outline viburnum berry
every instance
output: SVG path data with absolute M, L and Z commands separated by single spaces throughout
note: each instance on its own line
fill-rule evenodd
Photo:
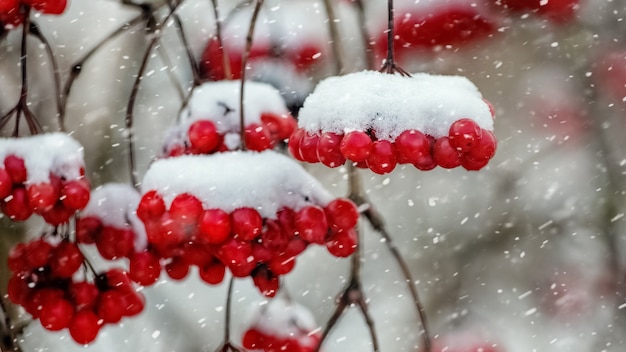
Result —
M 283 275 L 288 273 L 292 271 L 296 263 L 295 256 L 291 256 L 284 254 L 275 257 L 270 260 L 267 265 L 271 272 L 277 275 Z
M 475 160 L 490 159 L 495 155 L 497 145 L 497 141 L 495 136 L 493 132 L 488 130 L 482 129 L 482 137 L 479 141 L 467 154 L 468 157 Z
M 325 214 L 329 224 L 332 228 L 337 230 L 354 228 L 358 222 L 359 214 L 356 204 L 348 199 L 343 198 L 339 198 L 330 202 L 325 208 Z
M 96 307 L 96 312 L 99 318 L 100 318 L 106 323 L 118 323 L 125 314 L 124 297 L 122 293 L 115 289 L 111 289 L 101 293 Z
M 293 134 L 297 127 L 297 121 L 290 115 L 284 116 L 280 116 L 270 113 L 262 113 L 260 118 L 263 123 L 268 129 L 273 140 L 284 140 L 288 138 Z
M 71 210 L 65 207 L 62 202 L 57 202 L 52 209 L 42 214 L 44 221 L 52 225 L 57 226 L 61 224 L 67 223 L 71 217 L 75 212 L 75 210 Z
M 49 243 L 42 239 L 39 239 L 27 244 L 26 255 L 26 259 L 30 268 L 34 269 L 38 268 L 43 267 L 48 264 L 52 256 L 53 246 Z
M 329 252 L 336 257 L 347 257 L 353 254 L 357 247 L 358 236 L 354 229 L 350 228 L 351 229 L 341 229 L 333 233 L 330 238 L 326 243 L 326 247 Z
M 200 268 L 199 273 L 200 278 L 205 282 L 212 285 L 216 285 L 222 282 L 224 278 L 225 274 L 225 265 L 218 261 L 214 261 L 207 265 Z
M 60 278 L 69 278 L 80 268 L 83 263 L 84 259 L 83 255 L 77 245 L 68 241 L 62 241 L 53 251 L 50 262 L 50 268 L 53 275 Z
M 98 233 L 102 230 L 102 223 L 100 219 L 92 216 L 88 216 L 77 219 L 76 224 L 76 240 L 78 243 L 91 244 L 95 243 L 96 237 Z
M 123 304 L 124 302 L 124 314 L 129 317 L 137 315 L 143 311 L 145 307 L 145 298 L 142 293 L 135 292 L 132 290 L 130 291 L 123 292 L 124 299 Z
M 23 278 L 19 276 L 13 275 L 9 280 L 7 286 L 7 294 L 10 300 L 15 304 L 23 305 L 28 297 L 31 290 L 28 286 L 28 282 Z
M 458 167 L 461 163 L 461 155 L 459 151 L 454 147 L 450 143 L 448 137 L 440 137 L 435 143 L 433 147 L 433 157 L 437 164 L 442 167 L 447 169 Z
M 458 120 L 451 124 L 448 137 L 450 145 L 459 151 L 465 153 L 471 150 L 474 144 L 480 140 L 482 135 L 481 129 L 474 120 L 468 118 L 464 118 Z
M 242 339 L 242 346 L 248 349 L 260 349 L 261 347 L 261 342 L 264 338 L 264 334 L 259 331 L 259 330 L 253 328 L 246 331 Z
M 42 325 L 45 329 L 53 331 L 61 330 L 68 327 L 74 315 L 74 306 L 65 299 L 60 298 L 49 302 L 43 302 L 39 318 Z
M 7 13 L 11 11 L 16 11 L 19 6 L 19 0 L 5 0 L 1 2 L 0 3 L 0 13 Z
M 102 257 L 108 260 L 113 260 L 130 256 L 133 252 L 134 248 L 134 241 L 135 233 L 130 229 L 120 229 L 109 226 L 104 226 L 101 231 L 96 237 L 96 246 Z
M 145 251 L 133 254 L 130 258 L 129 269 L 129 277 L 134 281 L 144 286 L 149 286 L 157 282 L 160 276 L 161 268 L 159 261 L 159 258 L 150 252 Z
M 417 161 L 413 163 L 416 168 L 423 171 L 433 170 L 437 165 L 433 157 L 432 152 L 435 142 L 435 138 L 429 135 L 425 135 L 429 143 L 429 152 L 420 156 Z
M 97 302 L 100 293 L 98 289 L 94 284 L 84 281 L 78 282 L 72 282 L 69 287 L 69 294 L 73 302 L 77 309 L 93 309 Z
M 351 131 L 344 136 L 340 144 L 340 149 L 343 155 L 349 160 L 356 162 L 363 162 L 367 159 L 370 154 L 373 143 L 370 136 L 366 133 L 361 131 Z
M 246 264 L 248 260 L 252 255 L 252 248 L 250 242 L 243 241 L 235 239 L 230 239 L 220 246 L 217 254 L 218 256 L 224 264 L 230 267 L 235 266 L 240 266 Z
M 74 341 L 80 344 L 89 344 L 95 340 L 101 327 L 98 316 L 92 311 L 84 308 L 76 313 L 70 323 L 69 328 L 69 332 Z
M 197 120 L 188 128 L 188 137 L 192 148 L 200 153 L 207 154 L 213 152 L 218 147 L 220 140 L 217 130 L 213 122 L 209 120 Z
M 271 137 L 269 130 L 262 125 L 254 123 L 245 127 L 245 140 L 246 148 L 250 150 L 257 151 L 262 151 L 268 149 L 274 148 L 274 142 Z
M 15 245 L 8 253 L 8 268 L 14 273 L 19 273 L 31 269 L 26 258 L 29 250 L 28 245 L 20 242 Z
M 253 281 L 254 285 L 258 288 L 261 293 L 267 297 L 274 297 L 278 291 L 279 285 L 279 281 L 278 276 L 275 275 L 269 270 L 264 266 L 259 266 L 252 274 Z
M 12 188 L 12 184 L 13 182 L 10 175 L 9 174 L 4 168 L 0 168 L 0 200 L 4 199 L 11 194 Z
M 301 158 L 302 156 L 303 161 L 311 163 L 315 163 L 319 162 L 319 160 L 317 152 L 319 140 L 319 135 L 315 133 L 310 133 L 306 132 L 300 141 L 299 147 L 299 151 Z
M 386 140 L 377 140 L 372 145 L 370 155 L 367 157 L 366 162 L 367 166 L 375 173 L 382 174 L 390 173 L 397 166 L 395 146 L 390 141 Z
M 2 202 L 2 211 L 13 221 L 24 221 L 28 219 L 33 213 L 31 208 L 28 202 L 28 198 L 26 190 L 22 187 L 17 187 L 12 190 L 10 197 L 5 198 L 5 202 Z
M 59 15 L 63 13 L 67 5 L 67 0 L 23 0 L 23 2 L 30 5 L 34 9 L 41 12 L 46 14 L 50 14 Z
M 300 146 L 302 139 L 305 135 L 306 132 L 302 129 L 297 129 L 289 138 L 288 145 L 288 149 L 290 153 L 295 159 L 300 161 L 304 161 L 304 160 L 300 152 Z
M 426 156 L 430 156 L 431 147 L 428 138 L 421 132 L 417 130 L 406 130 L 399 135 L 396 139 L 395 142 L 397 161 L 400 164 L 405 164 L 407 163 L 412 164 L 420 162 Z
M 237 208 L 230 215 L 232 230 L 232 232 L 236 238 L 245 241 L 250 241 L 260 235 L 263 227 L 263 220 L 260 214 L 255 209 L 249 208 Z
M 154 219 L 158 218 L 165 213 L 166 209 L 165 203 L 161 196 L 154 189 L 144 194 L 138 206 L 137 211 L 137 215 L 143 222 L 147 222 Z
M 267 219 L 265 223 L 265 227 L 262 232 L 261 237 L 261 242 L 262 246 L 274 252 L 279 252 L 283 250 L 287 245 L 289 241 L 289 238 L 281 229 L 280 223 L 277 220 Z
M 18 157 L 14 155 L 8 155 L 4 160 L 5 171 L 6 170 L 10 176 L 14 184 L 23 184 L 27 179 L 27 170 L 23 159 Z
M 169 212 L 173 220 L 188 225 L 196 225 L 203 211 L 202 203 L 194 196 L 188 193 L 184 193 L 176 196 L 172 201 Z
M 230 215 L 221 209 L 207 209 L 201 216 L 199 222 L 199 234 L 200 238 L 208 243 L 216 244 L 224 242 L 229 236 L 231 232 Z
M 27 193 L 29 206 L 31 207 L 32 211 L 38 214 L 42 214 L 52 209 L 60 197 L 59 190 L 54 187 L 51 183 L 40 183 L 36 184 L 27 186 Z
M 343 136 L 343 135 L 330 132 L 325 132 L 320 136 L 317 148 L 317 155 L 320 162 L 325 165 L 332 168 L 338 167 L 344 164 L 346 160 L 345 156 L 341 152 L 340 146 Z
M 79 210 L 84 208 L 88 204 L 90 196 L 90 191 L 89 186 L 85 179 L 79 180 L 72 180 L 66 183 L 63 187 L 61 191 L 61 199 L 65 207 L 71 210 Z
M 328 223 L 323 209 L 318 206 L 306 206 L 297 212 L 295 218 L 295 225 L 300 237 L 306 241 L 311 243 L 324 244 L 328 230 Z
M 481 169 L 487 165 L 489 161 L 489 159 L 481 159 L 477 160 L 470 157 L 466 155 L 464 155 L 461 160 L 461 166 L 467 170 L 470 171 L 476 171 Z
M 189 264 L 179 257 L 174 257 L 170 262 L 166 264 L 165 268 L 167 273 L 169 277 L 175 280 L 182 280 L 188 275 L 189 271 Z

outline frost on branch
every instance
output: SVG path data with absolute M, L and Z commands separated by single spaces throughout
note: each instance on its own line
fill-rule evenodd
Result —
M 364 71 L 343 76 L 328 78 L 321 82 L 305 102 L 299 114 L 299 129 L 290 138 L 289 146 L 292 154 L 301 161 L 321 162 L 330 167 L 338 167 L 348 159 L 379 174 L 391 172 L 397 164 L 412 164 L 420 170 L 429 170 L 438 165 L 445 168 L 463 167 L 469 170 L 477 170 L 485 166 L 495 153 L 496 141 L 493 131 L 494 110 L 471 82 L 464 77 L 431 75 L 420 73 L 410 77 L 397 76 L 371 71 Z
M 358 219 L 357 205 L 346 199 L 335 199 L 311 176 L 298 164 L 286 156 L 270 151 L 259 152 L 241 151 L 203 156 L 184 156 L 159 160 L 152 164 L 145 176 L 142 185 L 143 196 L 137 210 L 137 215 L 145 224 L 149 244 L 148 251 L 137 253 L 131 258 L 130 269 L 131 278 L 144 285 L 154 284 L 160 275 L 160 258 L 167 262 L 166 272 L 175 280 L 186 277 L 190 264 L 200 267 L 200 277 L 210 285 L 222 282 L 226 266 L 237 277 L 252 276 L 256 286 L 267 296 L 274 296 L 278 288 L 278 276 L 290 272 L 295 264 L 295 258 L 311 243 L 325 245 L 334 256 L 344 257 L 353 253 L 356 247 L 356 234 L 353 229 Z
M 171 128 L 166 137 L 164 151 L 167 156 L 173 156 L 183 154 L 206 154 L 237 149 L 240 145 L 240 81 L 221 81 L 206 83 L 195 88 L 187 104 L 180 113 L 177 124 Z M 288 110 L 283 99 L 275 88 L 267 84 L 255 82 L 246 82 L 245 89 L 246 96 L 244 113 L 246 144 L 249 149 L 259 151 L 272 148 L 279 141 L 288 138 L 295 127 L 295 121 Z
M 312 352 L 317 347 L 320 337 L 319 332 L 315 332 L 318 328 L 312 313 L 305 307 L 298 303 L 279 296 L 268 301 L 261 305 L 257 306 L 246 321 L 251 322 L 244 334 L 242 340 L 242 345 L 250 351 L 277 351 L 287 350 L 291 351 Z

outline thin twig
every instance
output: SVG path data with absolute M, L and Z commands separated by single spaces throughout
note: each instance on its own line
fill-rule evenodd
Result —
M 35 37 L 43 44 L 47 54 L 52 66 L 52 69 L 56 99 L 57 112 L 59 127 L 60 131 L 64 132 L 66 130 L 65 128 L 63 119 L 61 117 L 62 103 L 61 82 L 59 66 L 50 44 L 44 34 L 40 31 L 39 27 L 35 22 L 31 22 L 30 27 L 29 33 Z
M 336 18 L 331 0 L 323 0 L 327 17 L 328 25 L 328 29 L 331 39 L 331 48 L 333 53 L 334 59 L 333 61 L 335 65 L 335 75 L 341 75 L 345 69 L 345 61 L 344 61 L 339 40 L 339 33 L 337 27 Z
M 230 351 L 235 352 L 243 352 L 242 350 L 231 342 L 230 335 L 230 328 L 232 300 L 234 284 L 234 277 L 230 277 L 227 293 L 225 313 L 224 334 L 224 341 L 222 345 L 215 352 L 226 352 Z
M 359 25 L 360 33 L 362 40 L 362 44 L 364 49 L 364 53 L 366 64 L 366 69 L 373 69 L 374 65 L 374 61 L 373 50 L 369 34 L 366 23 L 365 10 L 365 6 L 363 0 L 356 0 L 352 3 L 357 7 L 357 20 Z
M 221 51 L 222 55 L 223 66 L 225 79 L 229 80 L 232 79 L 232 74 L 229 57 L 224 46 L 223 47 L 222 26 L 222 21 L 219 16 L 219 11 L 217 3 L 217 0 L 211 0 L 215 19 L 216 34 L 216 38 L 218 43 L 218 47 Z M 228 14 L 230 15 L 236 11 L 234 10 Z M 244 3 L 247 5 L 247 2 Z
M 188 59 L 192 74 L 193 80 L 193 85 L 197 86 L 201 84 L 201 80 L 197 63 L 196 62 L 195 57 L 189 44 L 187 39 L 181 19 L 178 15 L 173 15 L 174 21 L 178 29 L 178 33 L 182 44 L 185 49 L 186 54 Z M 169 5 L 171 10 L 173 5 L 170 3 Z
M 179 2 L 169 8 L 171 9 L 162 22 L 156 25 L 153 36 L 148 45 L 143 58 L 138 72 L 133 85 L 127 106 L 125 119 L 126 137 L 128 145 L 129 157 L 129 171 L 130 177 L 133 187 L 138 188 L 138 181 L 135 168 L 134 139 L 133 125 L 134 121 L 134 107 L 138 94 L 139 88 L 149 61 L 152 51 L 157 43 L 158 43 L 163 32 L 163 28 L 172 17 L 182 2 Z
M 263 3 L 263 0 L 257 0 L 251 19 L 250 24 L 246 38 L 246 46 L 242 58 L 241 79 L 240 92 L 240 107 L 240 128 L 241 150 L 246 150 L 245 135 L 245 124 L 244 101 L 244 94 L 246 70 L 247 63 L 249 58 L 252 45 L 254 32 L 259 12 Z
M 410 77 L 411 75 L 395 63 L 394 54 L 394 9 L 393 0 L 388 0 L 388 17 L 387 40 L 387 56 L 385 61 L 379 72 L 384 72 L 390 74 L 398 73 L 403 76 Z
M 0 311 L 4 316 L 4 326 L 7 332 L 5 332 L 0 329 L 1 334 L 0 335 L 1 340 L 0 343 L 0 350 L 5 351 L 5 347 L 9 349 L 7 351 L 17 352 L 21 352 L 22 350 L 18 343 L 17 333 L 9 314 L 7 306 L 4 301 L 4 295 L 0 295 Z M 8 334 L 5 337 L 4 333 Z
M 184 101 L 186 98 L 186 94 L 184 89 L 177 77 L 174 75 L 173 66 L 172 62 L 166 50 L 162 45 L 157 45 L 157 49 L 161 59 L 167 69 L 167 73 L 170 80 L 174 86 L 176 90 L 181 101 Z

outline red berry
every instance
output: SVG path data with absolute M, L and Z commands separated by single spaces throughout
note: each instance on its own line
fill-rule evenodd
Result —
M 357 242 L 358 238 L 357 234 L 354 229 L 343 229 L 333 233 L 330 240 L 326 242 L 326 247 L 329 252 L 336 257 L 347 257 L 353 254 L 357 247 Z
M 84 309 L 77 312 L 74 316 L 69 326 L 69 332 L 74 341 L 80 344 L 88 344 L 95 340 L 101 326 L 98 316 L 91 310 Z
M 295 219 L 295 225 L 301 238 L 308 242 L 312 243 L 323 244 L 325 241 L 328 230 L 328 224 L 323 208 L 316 206 L 306 206 L 297 212 Z
M 461 155 L 459 151 L 454 147 L 450 143 L 448 137 L 440 137 L 435 143 L 433 147 L 433 157 L 437 164 L 442 167 L 447 169 L 454 168 L 460 166 L 461 162 Z
M 264 334 L 260 332 L 260 331 L 253 328 L 246 331 L 242 339 L 242 346 L 248 349 L 260 349 L 260 346 L 261 347 L 259 343 L 264 339 Z
M 318 143 L 317 150 L 317 155 L 320 162 L 329 167 L 333 168 L 341 166 L 345 163 L 346 159 L 342 153 L 340 148 L 340 144 L 342 140 L 343 135 L 330 132 L 326 132 L 321 135 Z
M 230 239 L 220 246 L 217 254 L 218 256 L 224 264 L 230 267 L 235 266 L 241 266 L 246 264 L 252 255 L 252 248 L 250 243 L 241 241 L 234 239 Z
M 7 286 L 7 294 L 9 298 L 14 304 L 23 305 L 29 294 L 31 290 L 28 286 L 28 283 L 23 277 L 13 275 L 9 280 Z
M 325 214 L 329 224 L 334 230 L 345 229 L 350 229 L 355 227 L 358 221 L 359 215 L 356 204 L 354 204 L 351 200 L 343 198 L 339 198 L 330 202 L 325 209 Z
M 27 170 L 23 159 L 18 157 L 14 155 L 10 155 L 5 158 L 4 163 L 5 169 L 8 173 L 11 179 L 14 184 L 23 184 L 27 179 Z
M 213 122 L 209 120 L 201 120 L 193 122 L 188 130 L 188 137 L 192 148 L 200 153 L 205 154 L 211 153 L 218 147 L 220 140 L 217 130 Z
M 436 141 L 435 138 L 429 135 L 425 135 L 429 143 L 429 152 L 425 154 L 421 155 L 421 157 L 413 164 L 418 170 L 426 171 L 434 169 L 437 165 L 433 157 L 433 148 Z
M 395 146 L 390 141 L 386 140 L 377 140 L 372 145 L 371 152 L 366 161 L 367 166 L 375 173 L 382 174 L 390 173 L 397 166 Z
M 249 208 L 240 208 L 233 211 L 230 215 L 232 230 L 234 237 L 244 241 L 251 241 L 261 234 L 263 224 L 263 220 L 259 213 L 255 209 Z
M 57 226 L 61 224 L 67 223 L 71 217 L 77 210 L 71 210 L 65 207 L 62 202 L 57 202 L 54 207 L 50 210 L 42 214 L 44 221 L 52 225 Z
M 77 245 L 68 241 L 62 241 L 54 250 L 50 262 L 50 268 L 53 275 L 59 278 L 69 278 L 80 268 L 83 263 L 84 257 Z
M 297 129 L 290 137 L 288 143 L 288 149 L 291 154 L 295 159 L 300 161 L 304 161 L 300 152 L 299 146 L 300 146 L 301 141 L 305 134 L 305 131 L 302 129 Z
M 110 260 L 118 259 L 130 256 L 134 250 L 134 241 L 135 233 L 130 229 L 118 229 L 111 226 L 104 226 L 102 230 L 96 238 L 96 247 L 103 258 Z
M 481 139 L 481 129 L 474 120 L 467 118 L 456 120 L 449 128 L 449 143 L 457 150 L 465 153 L 472 149 L 473 145 Z
M 223 281 L 225 274 L 225 267 L 220 261 L 215 261 L 207 265 L 200 268 L 199 273 L 200 278 L 205 282 L 213 285 L 217 285 Z
M 55 331 L 61 330 L 68 327 L 74 315 L 74 307 L 71 303 L 64 299 L 59 299 L 42 304 L 42 308 L 39 317 L 41 323 L 44 328 L 48 330 Z
M 145 306 L 145 299 L 143 294 L 135 292 L 134 291 L 128 291 L 123 293 L 124 297 L 124 315 L 129 317 L 137 315 L 143 311 Z
M 11 194 L 12 186 L 13 181 L 12 181 L 11 177 L 7 171 L 3 168 L 0 168 L 0 200 L 1 200 L 7 197 Z
M 97 287 L 93 284 L 85 281 L 79 282 L 71 282 L 69 289 L 69 294 L 73 302 L 77 309 L 92 309 L 94 308 L 100 293 Z
M 289 208 L 283 208 L 277 212 L 277 219 L 281 228 L 281 230 L 287 237 L 291 238 L 296 235 L 297 230 L 295 226 L 295 218 L 296 212 Z
M 28 219 L 32 214 L 31 208 L 29 204 L 26 190 L 22 187 L 18 187 L 13 189 L 11 195 L 5 199 L 2 203 L 2 211 L 13 221 L 24 221 Z
M 102 223 L 99 218 L 91 216 L 81 218 L 77 219 L 76 224 L 76 239 L 78 243 L 93 244 L 96 238 L 102 229 Z
M 32 6 L 36 10 L 46 14 L 50 14 L 59 15 L 63 13 L 65 9 L 67 4 L 67 0 L 24 0 L 24 2 Z
M 306 248 L 308 243 L 298 237 L 296 237 L 291 239 L 291 240 L 288 244 L 285 250 L 285 254 L 291 256 L 296 256 L 303 252 Z
M 247 150 L 258 151 L 262 151 L 268 149 L 274 148 L 274 142 L 271 137 L 269 130 L 261 125 L 254 123 L 249 125 L 245 129 L 245 142 Z
M 317 149 L 319 141 L 319 135 L 315 133 L 311 134 L 306 132 L 300 141 L 299 148 L 300 156 L 302 157 L 303 161 L 311 163 L 315 163 L 320 162 L 317 153 Z
M 142 221 L 147 222 L 150 220 L 156 219 L 165 213 L 166 207 L 164 202 L 161 196 L 154 189 L 144 194 L 138 206 L 137 211 L 137 215 Z
M 231 232 L 230 215 L 221 209 L 210 209 L 205 211 L 204 212 L 199 221 L 199 234 L 200 238 L 208 243 L 215 244 L 224 242 L 229 236 Z
M 282 232 L 281 227 L 279 222 L 275 220 L 268 219 L 266 222 L 265 227 L 261 235 L 261 244 L 266 248 L 274 252 L 279 252 L 283 250 L 287 245 L 289 241 L 289 237 L 284 233 Z
M 134 254 L 130 257 L 129 270 L 129 277 L 134 281 L 144 286 L 149 286 L 157 282 L 159 278 L 161 270 L 159 259 L 153 254 L 149 252 L 140 252 Z
M 254 285 L 258 288 L 261 293 L 267 297 L 274 297 L 278 291 L 279 285 L 279 278 L 266 268 L 261 266 L 252 276 Z
M 35 291 L 31 298 L 25 307 L 28 312 L 36 319 L 39 318 L 41 312 L 44 307 L 58 300 L 64 299 L 65 294 L 63 290 L 59 289 L 51 288 L 44 288 Z
M 52 256 L 53 249 L 52 245 L 42 239 L 41 239 L 28 243 L 26 251 L 26 258 L 29 266 L 34 269 L 46 266 L 49 262 Z
M 490 159 L 494 156 L 496 151 L 497 145 L 497 140 L 493 132 L 488 130 L 482 129 L 482 137 L 473 147 L 467 154 L 467 156 L 475 160 Z
M 1 2 L 0 3 L 0 13 L 8 13 L 11 11 L 17 11 L 17 10 L 19 6 L 19 0 L 5 0 Z
M 71 210 L 79 210 L 84 208 L 88 204 L 90 197 L 90 191 L 88 183 L 83 179 L 81 180 L 72 180 L 66 183 L 63 187 L 61 191 L 61 199 L 65 207 Z
M 52 209 L 59 198 L 60 195 L 57 189 L 50 183 L 38 183 L 40 184 L 30 185 L 27 188 L 27 193 L 29 205 L 31 207 L 32 211 L 38 214 L 41 214 L 48 211 Z
M 284 254 L 271 259 L 267 264 L 269 268 L 273 273 L 277 275 L 281 275 L 286 274 L 292 271 L 295 266 L 296 262 L 295 257 Z
M 186 193 L 178 195 L 174 198 L 170 206 L 169 214 L 174 224 L 180 228 L 183 237 L 188 237 L 196 231 L 199 219 L 203 212 L 202 203 L 194 196 Z
M 29 251 L 29 245 L 20 242 L 15 245 L 9 252 L 8 257 L 8 267 L 12 272 L 17 273 L 28 271 L 31 269 L 30 265 L 27 260 L 27 256 Z
M 467 170 L 470 171 L 476 171 L 481 169 L 488 164 L 489 160 L 490 159 L 482 159 L 478 160 L 471 158 L 466 155 L 462 157 L 461 162 L 461 166 Z
M 268 129 L 273 140 L 283 140 L 289 138 L 293 133 L 297 127 L 297 121 L 289 114 L 281 116 L 275 114 L 269 113 L 262 113 L 260 118 L 263 123 Z
M 362 162 L 366 160 L 370 154 L 373 142 L 368 134 L 364 132 L 360 131 L 353 131 L 346 134 L 343 138 L 340 144 L 340 149 L 343 155 L 349 160 L 356 162 Z
M 189 271 L 189 264 L 179 257 L 174 257 L 171 262 L 165 265 L 166 272 L 171 279 L 178 280 L 182 280 L 188 275 Z
M 428 138 L 421 132 L 417 130 L 406 130 L 399 135 L 395 140 L 395 144 L 397 155 L 397 163 L 404 164 L 408 163 L 411 164 L 419 162 L 426 156 L 430 156 L 431 147 Z
M 113 288 L 122 291 L 134 292 L 130 279 L 127 272 L 121 269 L 114 268 L 108 270 L 105 274 L 107 288 Z
M 118 323 L 125 314 L 125 299 L 124 294 L 114 289 L 111 289 L 101 293 L 96 309 L 98 317 L 102 319 L 106 323 Z

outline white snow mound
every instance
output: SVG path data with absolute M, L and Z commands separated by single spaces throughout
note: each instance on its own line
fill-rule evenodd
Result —
M 354 130 L 374 130 L 377 138 L 392 141 L 405 130 L 416 129 L 437 138 L 448 135 L 450 125 L 455 121 L 462 118 L 471 118 L 482 128 L 493 131 L 493 121 L 488 106 L 483 100 L 478 88 L 465 77 L 434 75 L 418 73 L 410 77 L 380 73 L 376 71 L 362 71 L 342 76 L 334 76 L 321 81 L 312 94 L 308 96 L 299 114 L 299 126 L 312 133 L 325 132 L 345 133 Z
M 23 159 L 27 170 L 27 184 L 33 184 L 45 182 L 49 182 L 49 174 L 51 172 L 67 180 L 74 180 L 80 178 L 80 169 L 85 167 L 83 153 L 84 149 L 76 140 L 64 133 L 57 132 L 17 138 L 0 138 L 0 164 L 8 155 L 14 155 Z
M 280 295 L 268 301 L 265 301 L 258 305 L 253 307 L 252 311 L 249 313 L 250 317 L 244 321 L 252 322 L 251 327 L 263 332 L 264 334 L 279 337 L 302 337 L 318 328 L 313 315 L 305 306 L 293 301 L 289 301 Z
M 284 207 L 288 207 L 297 211 L 307 205 L 313 204 L 323 206 L 327 205 L 333 198 L 316 179 L 309 174 L 295 161 L 274 151 L 269 150 L 261 152 L 240 151 L 207 155 L 189 155 L 159 160 L 153 163 L 145 174 L 141 187 L 144 194 L 154 189 L 162 196 L 168 206 L 177 195 L 185 193 L 192 194 L 202 202 L 205 209 L 219 208 L 227 212 L 243 207 L 255 208 L 264 218 L 275 218 L 277 211 Z

